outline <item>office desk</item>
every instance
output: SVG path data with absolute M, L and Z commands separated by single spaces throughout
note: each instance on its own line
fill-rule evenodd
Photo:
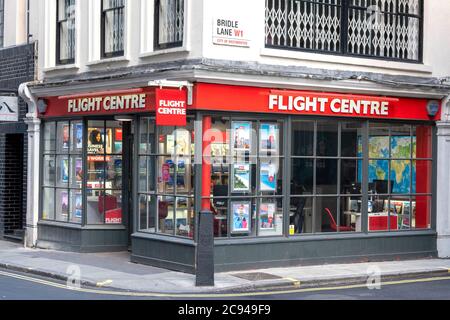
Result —
M 368 213 L 368 219 L 369 223 L 368 224 L 369 231 L 388 231 L 388 212 L 381 212 L 379 213 Z M 361 232 L 362 230 L 361 226 L 362 216 L 360 212 L 353 212 L 347 211 L 343 214 L 350 217 L 355 217 L 355 232 Z M 389 220 L 390 220 L 390 230 L 398 230 L 398 218 L 397 214 L 391 213 Z

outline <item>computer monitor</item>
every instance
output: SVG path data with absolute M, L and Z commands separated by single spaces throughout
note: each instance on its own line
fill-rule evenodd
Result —
M 216 207 L 225 207 L 227 204 L 227 200 L 226 198 L 216 199 L 216 197 L 227 197 L 228 195 L 228 185 L 214 185 L 213 188 L 213 202 Z
M 377 194 L 388 194 L 388 189 L 389 191 L 388 184 L 388 180 L 373 180 L 374 188 L 374 189 Z M 392 194 L 393 186 L 394 182 L 392 180 L 390 184 L 391 186 L 391 192 Z

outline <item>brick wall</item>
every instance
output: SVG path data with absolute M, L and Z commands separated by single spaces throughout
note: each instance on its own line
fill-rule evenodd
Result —
M 0 237 L 5 234 L 9 234 L 16 230 L 22 229 L 26 221 L 27 148 L 27 137 L 26 126 L 23 121 L 27 111 L 27 106 L 25 102 L 19 98 L 19 123 L 4 123 L 0 122 Z M 19 84 L 34 80 L 35 76 L 35 44 L 31 44 L 0 49 L 0 91 L 12 90 L 17 94 Z

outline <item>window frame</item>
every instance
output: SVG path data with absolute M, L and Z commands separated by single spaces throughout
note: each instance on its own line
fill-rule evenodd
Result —
M 86 225 L 86 196 L 85 192 L 86 186 L 86 178 L 84 173 L 81 182 L 81 187 L 77 188 L 71 184 L 72 176 L 72 171 L 71 158 L 81 158 L 82 162 L 82 171 L 86 166 L 85 152 L 86 150 L 85 138 L 86 132 L 86 121 L 82 118 L 58 118 L 46 119 L 41 125 L 40 148 L 40 155 L 43 160 L 46 157 L 53 157 L 55 161 L 54 186 L 46 186 L 44 183 L 44 160 L 40 165 L 39 191 L 40 189 L 39 204 L 39 221 L 46 223 L 61 223 L 69 225 L 82 227 Z M 56 194 L 58 190 L 62 190 L 67 191 L 68 197 L 67 221 L 57 220 L 57 207 Z M 68 181 L 66 186 L 58 186 L 57 181 L 57 165 L 56 161 L 60 157 L 68 157 Z M 69 144 L 67 153 L 58 151 L 58 123 L 67 123 L 69 130 Z M 46 189 L 53 189 L 53 219 L 44 219 L 43 215 L 44 211 L 44 194 Z M 78 191 L 81 195 L 82 203 L 82 215 L 79 221 L 73 221 L 72 210 L 72 204 L 73 200 L 71 194 Z M 82 133 L 83 137 L 81 150 L 77 151 L 72 148 L 73 138 L 72 125 L 81 123 L 82 127 Z M 54 132 L 52 136 L 54 139 L 55 150 L 45 151 L 45 126 L 50 123 L 54 123 Z
M 0 0 L 0 17 L 1 21 L 0 26 L 0 48 L 3 48 L 4 46 L 4 33 L 5 19 L 5 0 Z
M 189 177 L 193 179 L 194 185 L 197 174 L 194 157 L 189 146 L 189 155 L 174 154 L 169 154 L 160 150 L 160 144 L 158 140 L 161 133 L 161 127 L 157 126 L 154 116 L 146 115 L 141 115 L 136 122 L 137 125 L 136 136 L 137 155 L 134 161 L 136 173 L 136 179 L 135 184 L 136 188 L 135 195 L 135 201 L 136 225 L 138 232 L 146 234 L 154 234 L 162 236 L 173 237 L 182 239 L 193 240 L 195 236 L 195 232 L 190 236 L 181 235 L 177 233 L 177 206 L 179 200 L 190 201 L 194 216 L 194 229 L 198 210 L 198 203 L 196 200 L 196 194 L 197 190 L 192 184 L 189 190 L 185 193 L 179 191 L 177 184 L 179 168 L 177 164 L 179 159 L 190 158 L 189 169 L 190 173 Z M 174 186 L 172 190 L 166 191 L 160 191 L 158 187 L 158 179 L 159 161 L 171 156 L 175 157 L 175 165 L 173 171 Z M 171 233 L 163 232 L 160 227 L 159 210 L 158 205 L 161 198 L 173 198 L 173 206 L 172 210 L 168 212 L 168 216 L 164 220 L 172 218 L 174 224 Z M 142 228 L 141 224 L 141 218 L 140 203 L 141 197 L 150 198 L 154 201 L 155 211 L 153 219 L 154 231 L 149 231 L 149 209 L 146 205 L 146 222 L 147 228 Z M 147 190 L 141 190 L 140 185 L 141 174 L 140 171 L 140 163 L 141 159 L 153 162 L 153 167 L 150 172 L 146 170 L 146 176 Z M 188 121 L 192 121 L 192 131 L 189 130 L 189 124 L 185 127 L 171 127 L 176 134 L 178 129 L 185 129 L 190 132 L 195 132 L 195 118 L 188 117 Z M 147 140 L 146 144 L 152 143 L 153 149 L 142 151 L 140 147 L 144 133 Z M 154 131 L 154 136 L 152 140 L 148 140 L 150 136 L 149 132 L 142 133 L 143 124 L 146 130 L 151 126 Z M 153 175 L 153 189 L 148 188 L 148 176 Z M 191 144 L 195 145 L 196 141 L 191 139 Z M 174 136 L 175 142 L 177 141 L 176 135 Z M 141 122 L 145 119 L 145 125 Z
M 126 15 L 125 11 L 126 5 L 126 0 L 123 0 L 123 6 L 112 7 L 104 10 L 104 0 L 99 0 L 101 1 L 100 10 L 101 17 L 100 22 L 101 26 L 100 30 L 101 34 L 101 39 L 100 43 L 101 59 L 105 59 L 117 57 L 124 56 L 125 52 L 125 39 Z M 115 51 L 109 52 L 105 52 L 106 48 L 105 43 L 106 45 L 106 25 L 105 27 L 106 21 L 106 17 L 107 13 L 116 10 L 121 10 L 123 19 L 124 27 L 122 38 L 123 39 L 122 46 L 122 50 Z
M 59 18 L 59 10 L 60 0 L 56 0 L 56 65 L 64 65 L 71 64 L 75 63 L 76 49 L 76 29 L 75 31 L 73 42 L 73 58 L 65 59 L 61 59 L 60 52 L 61 54 L 61 24 L 70 20 L 73 20 L 73 24 L 76 28 L 76 8 L 73 18 L 69 19 L 70 18 L 66 15 L 65 19 L 61 20 Z M 74 4 L 75 4 L 77 0 L 74 0 Z
M 265 31 L 264 47 L 270 49 L 275 49 L 311 53 L 326 55 L 339 56 L 354 58 L 371 59 L 379 60 L 383 61 L 400 62 L 415 64 L 423 64 L 424 62 L 423 58 L 424 36 L 424 0 L 419 0 L 419 14 L 394 13 L 381 13 L 384 15 L 389 15 L 409 17 L 417 18 L 419 21 L 419 26 L 418 30 L 419 34 L 418 49 L 418 59 L 406 59 L 394 57 L 385 57 L 376 55 L 360 54 L 350 52 L 348 46 L 349 46 L 348 39 L 348 29 L 349 23 L 348 18 L 350 9 L 362 9 L 359 7 L 351 6 L 349 0 L 341 0 L 340 11 L 341 20 L 340 23 L 340 46 L 339 51 L 331 51 L 303 48 L 299 48 L 286 45 L 267 44 L 267 32 Z M 303 0 L 314 5 L 327 5 L 326 3 L 316 2 L 313 0 Z M 269 25 L 265 22 L 265 29 Z M 265 7 L 267 9 L 267 0 L 266 0 Z M 295 0 L 287 0 L 291 2 Z M 283 15 L 287 15 L 285 11 Z M 285 23 L 289 26 L 288 22 Z M 288 28 L 286 28 L 286 29 L 288 33 Z
M 153 44 L 155 52 L 157 50 L 161 50 L 179 47 L 182 47 L 184 42 L 184 38 L 186 30 L 185 31 L 186 25 L 186 11 L 185 6 L 186 2 L 183 0 L 174 0 L 177 1 L 182 1 L 183 13 L 183 33 L 182 38 L 180 41 L 170 42 L 162 44 L 159 43 L 160 38 L 159 29 L 159 25 L 160 19 L 159 12 L 160 4 L 161 0 L 155 0 L 154 5 L 154 42 Z

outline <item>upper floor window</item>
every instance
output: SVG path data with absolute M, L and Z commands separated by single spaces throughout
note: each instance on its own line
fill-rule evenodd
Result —
M 0 48 L 3 47 L 4 43 L 4 0 L 0 0 Z
M 125 0 L 102 0 L 102 13 L 101 26 L 102 42 L 101 40 L 102 48 L 102 57 L 105 58 L 118 56 L 122 56 L 124 53 L 124 16 Z
M 413 61 L 417 62 L 422 60 L 422 20 L 423 0 L 266 0 L 266 32 L 266 46 L 280 48 L 360 56 L 384 58 L 392 60 Z
M 155 49 L 161 49 L 182 46 L 184 33 L 184 0 L 155 0 Z
M 73 63 L 75 60 L 75 0 L 57 0 L 57 46 L 56 44 L 57 52 L 56 56 L 57 58 L 57 64 L 64 64 Z

